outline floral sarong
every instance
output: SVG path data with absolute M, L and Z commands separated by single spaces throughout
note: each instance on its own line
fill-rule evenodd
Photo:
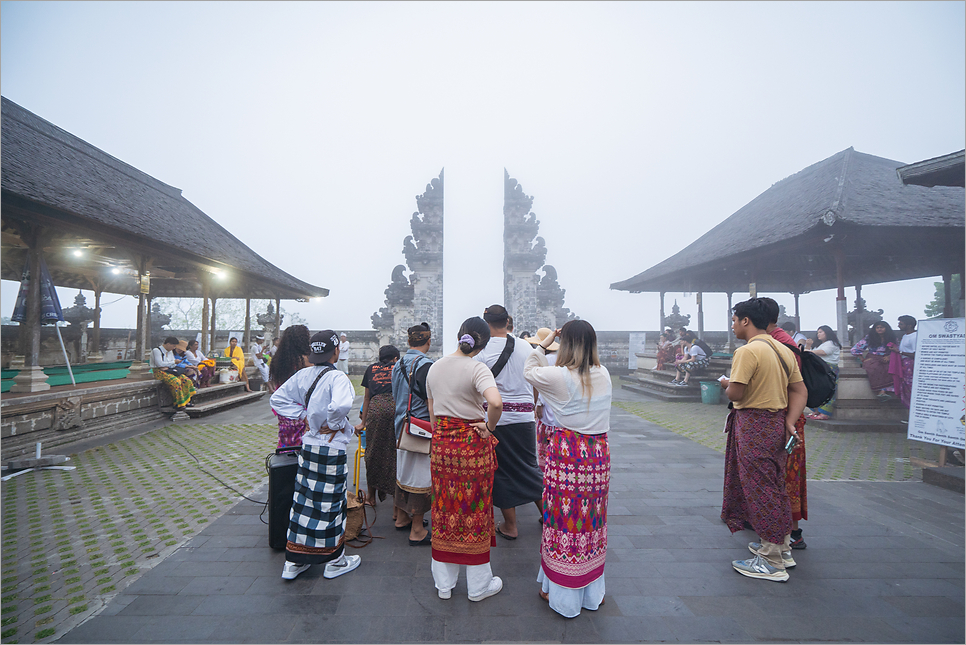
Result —
M 438 562 L 472 565 L 487 564 L 490 560 L 490 548 L 495 545 L 492 493 L 496 459 L 492 441 L 481 438 L 468 421 L 453 417 L 440 416 L 436 418 L 431 446 L 432 508 L 432 559 Z
M 307 423 L 305 419 L 292 419 L 280 416 L 273 410 L 278 422 L 278 434 L 279 438 L 277 447 L 278 449 L 292 447 L 301 448 L 302 444 L 302 438 L 307 429 Z
M 582 588 L 598 579 L 604 574 L 607 543 L 606 522 L 610 472 L 610 457 L 607 434 L 585 435 L 564 428 L 556 427 L 548 446 L 543 499 L 544 517 L 541 546 L 541 564 L 546 577 L 555 584 L 572 589 Z
M 898 352 L 893 352 L 890 358 L 889 369 L 889 373 L 892 377 L 895 394 L 898 396 L 905 407 L 909 408 L 911 403 L 911 393 L 915 359 L 912 357 L 901 356 Z
M 179 376 L 163 371 L 161 368 L 153 368 L 153 375 L 155 380 L 162 381 L 168 389 L 172 396 L 174 407 L 179 408 L 187 405 L 196 391 L 195 385 L 189 377 L 183 374 Z
M 803 414 L 796 423 L 796 427 L 800 440 L 793 452 L 787 457 L 785 482 L 793 521 L 807 520 L 806 458 L 804 429 L 806 422 Z
M 787 454 L 784 450 L 785 440 L 785 410 L 771 411 L 750 408 L 731 410 L 726 427 L 728 434 L 726 449 L 722 517 L 732 533 L 742 530 L 745 521 L 750 523 L 761 539 L 779 545 L 790 534 L 792 517 L 785 483 Z
M 344 534 L 346 518 L 346 499 L 347 461 L 346 452 L 326 446 L 305 445 L 300 453 L 286 546 L 286 561 L 302 564 L 319 564 L 339 559 L 344 551 Z

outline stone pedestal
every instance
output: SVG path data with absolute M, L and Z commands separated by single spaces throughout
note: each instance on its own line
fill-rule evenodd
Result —
M 869 385 L 868 377 L 864 369 L 850 365 L 840 368 L 836 398 L 833 415 L 836 420 L 843 421 L 879 421 L 898 422 L 908 418 L 908 410 L 897 398 L 885 403 L 878 401 Z
M 92 353 L 87 355 L 87 363 L 100 363 L 104 361 L 103 353 L 99 352 Z
M 36 392 L 49 390 L 51 386 L 47 382 L 47 376 L 39 366 L 32 366 L 30 367 L 22 368 L 19 374 L 13 379 L 14 383 L 9 391 L 15 393 L 26 392 Z

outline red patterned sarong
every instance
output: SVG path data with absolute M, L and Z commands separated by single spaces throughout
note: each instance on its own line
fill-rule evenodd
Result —
M 785 482 L 793 521 L 807 520 L 806 461 L 804 428 L 806 422 L 803 414 L 795 425 L 800 438 L 800 441 L 792 454 L 787 456 Z
M 432 558 L 438 562 L 472 565 L 487 564 L 490 560 L 490 548 L 495 545 L 495 531 L 492 506 L 493 481 L 497 463 L 492 442 L 481 437 L 468 421 L 453 417 L 440 416 L 436 418 L 430 455 L 432 490 L 431 530 Z
M 731 410 L 726 426 L 728 434 L 725 462 L 723 505 L 721 516 L 733 533 L 742 530 L 745 521 L 749 522 L 761 539 L 779 545 L 791 531 L 791 512 L 785 483 L 787 454 L 784 449 L 785 441 L 785 410 L 771 411 L 750 408 Z
M 544 424 L 540 419 L 536 419 L 536 438 L 537 460 L 539 469 L 541 473 L 545 473 L 546 457 L 551 436 L 557 427 Z
M 610 472 L 610 456 L 607 435 L 584 435 L 564 428 L 556 427 L 550 439 L 544 476 L 545 484 L 543 498 L 544 518 L 541 547 L 541 562 L 544 573 L 551 581 L 563 587 L 579 589 L 597 580 L 604 572 L 607 542 L 606 522 Z

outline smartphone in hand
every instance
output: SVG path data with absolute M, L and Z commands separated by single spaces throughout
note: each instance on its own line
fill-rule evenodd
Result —
M 792 435 L 789 439 L 785 446 L 786 453 L 790 455 L 794 451 L 797 446 L 798 440 L 797 436 Z

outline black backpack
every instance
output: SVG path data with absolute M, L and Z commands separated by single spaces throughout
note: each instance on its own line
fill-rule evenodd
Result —
M 695 339 L 694 344 L 701 348 L 705 353 L 706 357 L 710 359 L 713 353 L 712 349 L 706 342 L 701 339 Z
M 816 408 L 830 401 L 835 393 L 836 379 L 834 371 L 824 360 L 811 352 L 802 351 L 798 347 L 782 343 L 796 355 L 801 357 L 801 372 L 807 392 L 806 406 L 810 408 Z M 772 346 L 788 376 L 789 369 L 776 348 Z M 754 338 L 752 342 L 760 339 Z M 762 338 L 762 342 L 768 342 Z
M 804 383 L 808 392 L 807 407 L 814 408 L 822 406 L 833 398 L 836 387 L 836 376 L 830 365 L 819 356 L 809 351 L 803 351 L 797 347 L 782 343 L 797 355 L 801 357 L 801 371 Z

